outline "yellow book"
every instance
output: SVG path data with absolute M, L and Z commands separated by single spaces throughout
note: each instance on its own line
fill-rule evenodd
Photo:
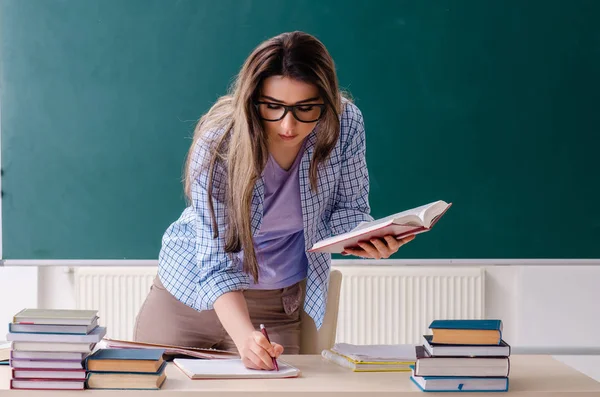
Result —
M 407 360 L 409 361 L 381 361 L 383 360 L 372 361 L 357 359 L 338 353 L 331 349 L 321 351 L 321 356 L 325 359 L 345 368 L 351 369 L 354 372 L 410 372 L 410 366 L 415 365 L 415 361 Z

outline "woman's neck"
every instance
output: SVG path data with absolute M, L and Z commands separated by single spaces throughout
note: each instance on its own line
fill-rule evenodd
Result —
M 290 169 L 295 160 L 303 145 L 303 142 L 298 145 L 290 147 L 280 146 L 273 147 L 269 145 L 269 151 L 271 155 L 276 162 L 280 167 L 286 171 Z

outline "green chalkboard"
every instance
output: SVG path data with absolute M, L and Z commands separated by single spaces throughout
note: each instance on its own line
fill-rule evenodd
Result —
M 595 0 L 512 0 L 480 1 L 242 0 L 0 0 L 0 74 L 3 256 L 7 259 L 156 259 L 164 231 L 185 206 L 180 177 L 195 121 L 223 94 L 249 52 L 263 40 L 284 31 L 303 30 L 320 37 L 335 59 L 341 85 L 351 92 L 366 122 L 372 212 L 375 218 L 440 198 L 455 203 L 437 227 L 400 250 L 393 258 L 600 258 L 600 110 L 600 2 Z

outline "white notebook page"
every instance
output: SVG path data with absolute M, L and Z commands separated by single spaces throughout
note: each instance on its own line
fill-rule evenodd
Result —
M 296 368 L 278 359 L 279 371 L 273 370 L 255 370 L 246 368 L 240 359 L 219 359 L 215 360 L 199 359 L 174 359 L 173 362 L 178 367 L 192 379 L 207 378 L 274 378 L 297 377 L 301 372 Z

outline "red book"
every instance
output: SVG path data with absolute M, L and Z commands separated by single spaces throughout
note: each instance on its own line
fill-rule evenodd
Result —
M 33 390 L 83 390 L 85 382 L 84 380 L 63 379 L 11 379 L 10 384 L 10 389 Z
M 441 200 L 395 214 L 389 216 L 384 218 L 360 224 L 355 228 L 348 232 L 324 239 L 314 244 L 307 252 L 341 253 L 347 248 L 360 248 L 357 243 L 360 241 L 368 241 L 373 238 L 382 238 L 387 235 L 392 235 L 399 239 L 404 237 L 429 231 L 434 226 L 450 207 L 453 203 L 447 203 Z

